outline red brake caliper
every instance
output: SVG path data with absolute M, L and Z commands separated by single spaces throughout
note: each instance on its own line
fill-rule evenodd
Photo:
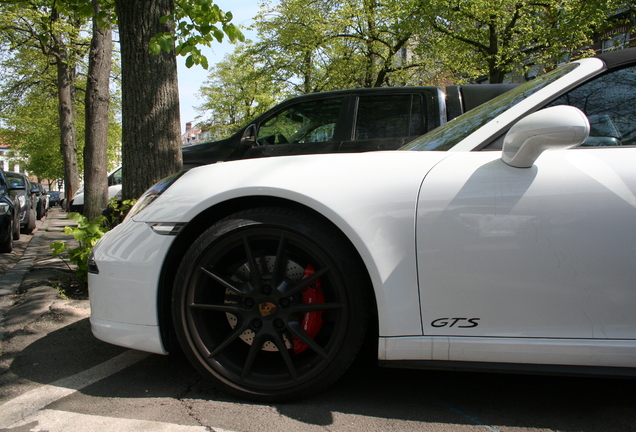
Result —
M 322 317 L 323 311 L 305 312 L 301 323 L 303 330 L 313 339 L 318 333 L 323 323 Z M 302 302 L 306 304 L 313 303 L 324 303 L 324 296 L 321 287 L 321 280 L 320 278 L 302 290 Z M 299 354 L 305 351 L 309 347 L 297 337 L 293 335 L 293 342 L 294 354 Z M 312 265 L 308 264 L 305 270 L 303 278 L 304 279 L 312 275 L 315 271 Z

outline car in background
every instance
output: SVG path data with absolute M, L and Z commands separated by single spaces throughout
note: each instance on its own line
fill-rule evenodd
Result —
M 108 198 L 109 200 L 117 196 L 117 194 L 121 191 L 122 187 L 122 167 L 120 166 L 108 175 Z M 82 186 L 75 194 L 71 200 L 69 204 L 69 212 L 75 212 L 82 213 L 84 206 L 84 189 Z
M 37 197 L 36 210 L 36 214 L 37 220 L 41 220 L 48 213 L 49 203 L 49 198 L 43 186 L 39 183 L 31 182 L 31 192 Z
M 636 132 L 636 49 L 623 49 L 569 63 L 523 84 L 394 151 L 252 159 L 198 167 L 162 180 L 140 198 L 124 222 L 100 239 L 88 262 L 92 331 L 99 339 L 122 346 L 162 354 L 181 349 L 199 371 L 233 394 L 268 402 L 316 394 L 338 379 L 352 363 L 370 330 L 380 365 L 390 367 L 636 376 Z
M 517 84 L 486 84 L 482 85 L 453 85 L 446 88 L 430 86 L 364 88 L 312 93 L 287 99 L 251 121 L 231 136 L 220 140 L 191 145 L 185 145 L 182 149 L 183 169 L 187 170 L 197 166 L 218 162 L 267 157 L 311 154 L 360 152 L 397 149 L 420 135 L 424 134 L 491 99 L 514 88 Z
M 61 204 L 61 192 L 57 191 L 48 191 L 47 193 L 49 197 L 49 207 L 60 206 Z
M 20 240 L 20 205 L 16 198 L 12 195 L 8 184 L 4 175 L 4 171 L 0 169 L 0 253 L 10 253 L 13 249 L 13 240 Z
M 25 175 L 18 173 L 6 171 L 4 174 L 12 194 L 16 196 L 20 205 L 20 224 L 21 232 L 25 234 L 30 234 L 35 230 L 37 215 L 37 196 L 35 192 L 32 192 L 32 187 L 30 182 Z

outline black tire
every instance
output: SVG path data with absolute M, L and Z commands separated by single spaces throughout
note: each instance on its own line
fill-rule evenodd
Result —
M 367 328 L 369 308 L 367 279 L 357 256 L 351 247 L 333 227 L 318 219 L 299 212 L 278 208 L 257 208 L 233 215 L 215 224 L 199 237 L 186 254 L 177 273 L 172 302 L 175 329 L 180 343 L 189 360 L 203 373 L 212 377 L 231 393 L 257 401 L 282 401 L 317 393 L 336 381 L 350 365 L 360 348 Z M 313 328 L 315 334 L 311 336 L 304 330 L 301 321 L 315 319 L 319 314 L 322 323 Z M 321 292 L 324 299 L 314 297 L 312 301 L 303 297 Z
M 83 209 L 84 205 L 73 205 L 71 201 L 71 204 L 69 208 L 69 213 L 75 212 L 78 213 L 83 214 Z
M 12 236 L 14 241 L 20 240 L 20 226 L 19 219 L 14 219 Z
M 7 233 L 6 238 L 2 239 L 0 239 L 0 253 L 11 253 L 13 249 L 13 227 L 14 223 L 12 218 L 11 225 L 7 231 Z
M 36 224 L 36 213 L 34 209 L 30 209 L 28 213 L 28 217 L 27 222 L 23 228 L 22 232 L 26 234 L 30 234 L 35 230 Z

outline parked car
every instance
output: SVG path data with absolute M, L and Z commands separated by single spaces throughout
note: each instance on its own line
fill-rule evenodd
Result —
M 36 214 L 37 220 L 41 220 L 48 213 L 49 203 L 49 198 L 46 192 L 43 187 L 40 183 L 31 182 L 31 192 L 37 197 L 36 210 Z
M 6 180 L 3 170 L 0 169 L 0 253 L 10 253 L 13 249 L 13 240 L 20 240 L 20 218 L 19 220 L 20 207 L 19 203 L 10 192 L 9 185 Z
M 143 194 L 124 222 L 101 238 L 88 262 L 92 330 L 99 339 L 122 346 L 162 354 L 175 350 L 175 338 L 192 363 L 226 390 L 248 398 L 269 401 L 314 394 L 333 383 L 354 360 L 372 321 L 377 323 L 378 356 L 381 366 L 628 375 L 636 376 L 636 168 L 636 49 L 625 49 L 570 63 L 512 90 L 406 145 L 399 151 L 265 158 L 202 166 L 163 180 Z
M 61 196 L 60 198 L 61 192 L 57 191 L 48 191 L 47 193 L 49 196 L 49 207 L 60 206 Z
M 121 191 L 122 185 L 122 168 L 121 166 L 108 174 L 108 198 L 109 200 L 117 195 Z M 69 204 L 69 211 L 74 212 L 83 213 L 84 203 L 84 190 L 82 186 L 75 194 L 71 200 Z
M 21 232 L 25 234 L 31 234 L 36 226 L 36 220 L 37 216 L 36 212 L 37 206 L 37 196 L 32 190 L 31 184 L 24 174 L 6 171 L 5 176 L 11 191 L 17 198 L 20 204 L 20 222 Z
M 365 88 L 313 93 L 288 99 L 254 119 L 250 123 L 228 138 L 184 147 L 182 151 L 184 170 L 215 162 L 265 157 L 325 153 L 345 153 L 397 149 L 421 134 L 426 133 L 483 103 L 515 87 L 515 84 L 486 84 L 482 85 L 452 85 L 445 89 L 435 86 Z

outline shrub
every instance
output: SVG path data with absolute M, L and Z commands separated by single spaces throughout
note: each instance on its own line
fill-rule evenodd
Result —
M 53 256 L 59 256 L 64 259 L 63 255 L 66 254 L 69 262 L 76 265 L 75 273 L 79 282 L 83 284 L 87 284 L 88 264 L 88 260 L 93 248 L 104 234 L 120 223 L 125 215 L 137 200 L 127 200 L 120 202 L 114 198 L 109 201 L 109 206 L 106 215 L 101 215 L 90 221 L 84 216 L 79 213 L 69 213 L 66 217 L 77 223 L 77 226 L 66 226 L 63 231 L 65 234 L 73 236 L 75 240 L 79 242 L 79 246 L 74 248 L 69 248 L 67 243 L 64 241 L 53 242 L 50 247 L 53 251 Z

